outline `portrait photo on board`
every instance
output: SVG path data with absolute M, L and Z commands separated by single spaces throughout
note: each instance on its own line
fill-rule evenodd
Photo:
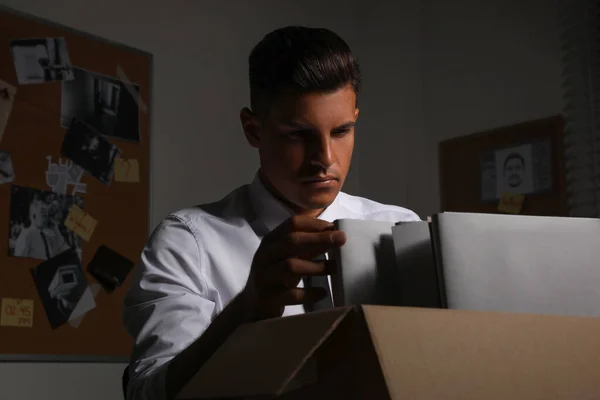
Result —
M 74 118 L 71 123 L 65 134 L 61 150 L 61 155 L 68 158 L 99 180 L 106 184 L 110 183 L 114 174 L 114 163 L 119 154 L 119 149 L 98 132 L 94 128 L 78 119 Z
M 15 177 L 14 173 L 14 169 L 11 157 L 9 153 L 5 151 L 0 151 L 0 184 L 4 184 L 9 183 L 13 181 Z
M 11 191 L 8 255 L 14 257 L 22 257 L 43 260 L 47 260 L 69 249 L 74 249 L 77 255 L 81 256 L 82 242 L 81 238 L 64 226 L 64 222 L 72 205 L 76 205 L 83 209 L 84 200 L 77 196 L 62 195 L 49 191 L 43 191 L 35 188 L 13 185 Z
M 70 249 L 46 261 L 31 269 L 32 276 L 38 293 L 51 326 L 54 329 L 68 322 L 76 307 L 84 294 L 88 288 L 88 283 L 80 262 L 78 255 L 71 249 Z
M 497 192 L 501 195 L 505 193 L 518 194 L 533 193 L 533 165 L 532 160 L 531 145 L 523 145 L 521 146 L 500 150 L 496 152 L 496 176 L 500 179 L 497 179 Z
M 65 39 L 61 37 L 50 37 L 48 38 L 13 40 L 10 45 L 16 73 L 19 84 L 36 84 L 57 81 L 68 81 L 73 79 L 74 75 Z
M 541 140 L 520 145 L 489 151 L 482 155 L 481 164 L 481 178 L 482 200 L 499 200 L 504 194 L 521 195 L 544 193 L 550 191 L 553 185 L 552 178 L 552 158 L 550 141 Z
M 68 82 L 63 82 L 61 100 L 61 125 L 64 129 L 69 127 L 72 119 L 77 118 L 92 127 L 103 135 L 124 140 L 138 142 L 140 141 L 138 95 L 139 97 L 139 85 L 131 84 L 126 85 L 121 81 L 114 78 L 74 67 L 74 79 Z M 133 95 L 128 88 L 132 89 Z

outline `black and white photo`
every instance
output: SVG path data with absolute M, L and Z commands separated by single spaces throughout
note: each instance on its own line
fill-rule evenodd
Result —
M 78 255 L 71 249 L 70 249 L 42 263 L 31 270 L 36 287 L 51 326 L 54 329 L 68 322 L 81 299 L 88 288 L 88 283 L 80 262 Z
M 110 293 L 123 284 L 127 276 L 135 265 L 132 261 L 110 248 L 104 245 L 100 245 L 97 250 L 94 256 L 87 266 L 87 270 L 105 290 Z
M 115 160 L 119 155 L 119 149 L 96 131 L 92 127 L 76 118 L 74 118 L 66 132 L 61 149 L 61 154 L 71 160 L 82 168 L 105 184 L 109 184 L 114 174 L 114 166 Z
M 65 38 L 60 37 L 50 37 L 46 38 L 36 38 L 16 40 L 12 41 L 10 45 L 14 64 L 19 84 L 36 84 L 57 81 L 68 81 L 74 78 L 72 67 Z
M 496 151 L 496 159 L 497 193 L 501 196 L 507 192 L 514 195 L 532 193 L 533 191 L 533 170 L 531 144 L 526 144 L 519 146 L 503 149 Z
M 14 169 L 11 157 L 9 153 L 5 151 L 0 151 L 0 184 L 4 184 L 9 183 L 13 181 L 15 177 L 14 173 Z
M 550 141 L 537 141 L 487 152 L 482 156 L 481 169 L 482 200 L 499 200 L 504 194 L 519 195 L 524 195 L 547 192 L 552 189 L 552 173 L 551 150 Z
M 35 188 L 13 185 L 11 191 L 9 238 L 9 256 L 29 258 L 43 260 L 47 260 L 69 249 L 73 249 L 81 258 L 82 239 L 63 225 L 65 220 L 72 205 L 76 205 L 83 209 L 84 200 L 76 196 L 63 195 L 49 191 L 43 191 Z
M 74 80 L 62 83 L 61 114 L 61 125 L 64 129 L 69 127 L 72 119 L 77 118 L 92 127 L 103 135 L 113 138 L 136 142 L 140 142 L 139 119 L 139 107 L 137 99 L 139 95 L 139 85 L 131 83 L 125 83 L 117 79 L 78 68 L 74 68 Z

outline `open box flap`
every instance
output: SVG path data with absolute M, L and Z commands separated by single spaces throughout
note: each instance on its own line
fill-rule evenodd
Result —
M 455 399 L 585 399 L 600 398 L 600 319 L 593 318 L 473 311 L 415 308 L 363 306 L 362 310 L 392 399 L 424 399 L 447 398 L 450 392 Z
M 352 308 L 337 308 L 300 315 L 273 319 L 243 325 L 232 334 L 180 392 L 177 398 L 181 400 L 249 397 L 256 396 L 277 395 L 283 392 L 314 352 L 336 328 Z

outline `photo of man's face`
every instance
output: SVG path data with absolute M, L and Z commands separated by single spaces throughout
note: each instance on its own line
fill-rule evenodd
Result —
M 552 163 L 551 154 L 552 150 L 550 140 L 544 139 L 514 146 L 486 150 L 481 153 L 481 199 L 486 202 L 497 201 L 507 194 L 516 195 L 525 195 L 537 193 L 547 193 L 552 187 Z
M 532 157 L 532 144 L 525 144 L 496 150 L 492 154 L 488 168 L 495 164 L 495 197 L 500 197 L 506 194 L 511 194 L 515 195 L 532 193 L 534 189 L 533 173 L 534 165 Z
M 39 229 L 43 228 L 47 222 L 48 211 L 48 207 L 40 200 L 35 199 L 31 204 L 30 216 L 32 224 Z
M 525 160 L 520 154 L 514 153 L 507 156 L 504 163 L 503 174 L 505 180 L 510 188 L 515 188 L 519 187 L 523 183 L 525 171 Z

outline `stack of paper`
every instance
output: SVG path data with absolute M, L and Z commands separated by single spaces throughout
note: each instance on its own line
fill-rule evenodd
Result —
M 337 220 L 337 227 L 346 233 L 347 243 L 331 255 L 337 266 L 336 272 L 332 277 L 332 289 L 335 306 L 369 304 L 444 308 L 492 311 L 600 317 L 600 219 L 463 213 L 441 213 L 432 216 L 428 221 L 393 224 L 388 222 L 356 220 Z

